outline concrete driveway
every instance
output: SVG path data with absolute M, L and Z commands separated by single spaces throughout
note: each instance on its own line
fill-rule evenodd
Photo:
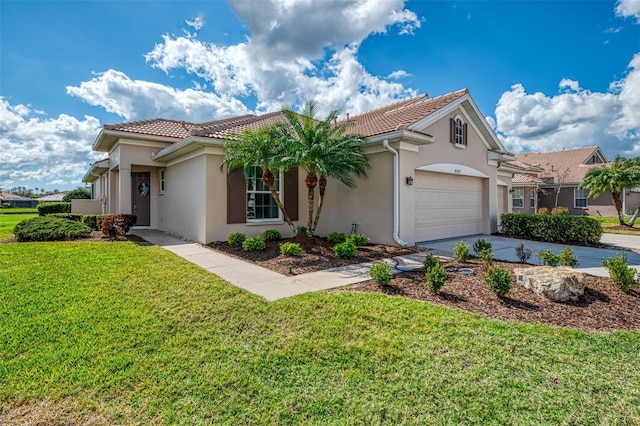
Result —
M 556 254 L 569 245 L 525 240 L 489 235 L 475 235 L 471 236 L 415 243 L 419 247 L 431 249 L 440 255 L 452 257 L 455 244 L 463 241 L 470 246 L 473 256 L 473 245 L 480 237 L 491 244 L 496 260 L 515 262 L 519 261 L 515 251 L 521 240 L 525 242 L 525 247 L 533 249 L 533 254 L 528 263 L 539 264 L 536 254 L 539 250 L 550 249 Z M 634 236 L 611 234 L 602 234 L 601 243 L 611 246 L 611 248 L 595 248 L 579 246 L 569 246 L 573 249 L 574 255 L 580 259 L 576 269 L 592 275 L 609 277 L 608 271 L 602 267 L 602 260 L 612 257 L 616 254 L 626 250 L 629 266 L 640 271 L 640 254 L 629 250 L 634 249 L 640 249 L 640 237 Z

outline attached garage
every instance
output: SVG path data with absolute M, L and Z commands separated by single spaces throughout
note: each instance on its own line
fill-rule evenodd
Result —
M 473 235 L 482 233 L 484 220 L 483 213 L 483 177 L 458 175 L 454 174 L 422 171 L 417 170 L 415 188 L 415 241 L 425 241 Z

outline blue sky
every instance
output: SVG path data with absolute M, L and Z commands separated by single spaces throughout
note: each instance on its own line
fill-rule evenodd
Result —
M 247 113 L 261 113 L 279 109 L 284 103 L 297 107 L 306 96 L 319 100 L 322 114 L 334 109 L 354 114 L 422 92 L 435 96 L 466 87 L 509 151 L 552 150 L 600 144 L 608 157 L 640 155 L 640 0 L 602 1 L 417 1 L 390 0 L 250 1 L 0 1 L 0 189 L 22 186 L 64 190 L 78 186 L 90 163 L 104 157 L 89 150 L 103 124 L 160 117 L 200 121 Z

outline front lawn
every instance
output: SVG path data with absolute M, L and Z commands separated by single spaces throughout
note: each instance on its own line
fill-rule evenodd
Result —
M 4 210 L 0 210 L 0 241 L 14 237 L 13 230 L 16 224 L 23 220 L 38 216 L 38 214 L 31 214 L 27 213 L 19 214 L 4 214 Z
M 600 222 L 603 229 L 605 233 L 621 234 L 628 235 L 640 235 L 640 218 L 635 222 L 633 228 L 627 227 L 623 227 L 619 225 L 619 221 L 617 217 L 588 216 Z M 629 218 L 626 218 L 627 222 Z
M 551 327 L 489 320 L 462 311 L 413 300 L 377 294 L 339 293 L 314 293 L 268 303 L 155 246 L 125 242 L 0 243 L 0 424 L 29 423 L 23 419 L 38 419 L 41 424 L 403 424 L 640 424 L 640 371 L 637 367 L 640 338 L 638 332 L 590 333 Z

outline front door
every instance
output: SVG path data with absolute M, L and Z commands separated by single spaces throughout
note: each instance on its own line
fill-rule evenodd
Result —
M 150 226 L 150 172 L 137 172 L 132 174 L 132 213 L 137 216 L 136 226 Z

